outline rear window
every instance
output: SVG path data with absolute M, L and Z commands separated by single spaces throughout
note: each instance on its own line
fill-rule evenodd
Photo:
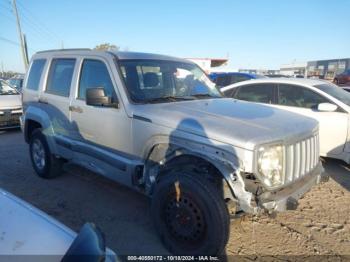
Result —
M 28 78 L 26 88 L 32 90 L 38 90 L 41 77 L 46 61 L 45 59 L 38 59 L 33 61 L 31 66 Z
M 345 104 L 349 106 L 350 106 L 350 96 L 349 92 L 346 91 L 339 87 L 335 85 L 329 84 L 319 84 L 321 85 L 317 85 L 313 86 L 315 87 L 326 93 L 331 96 L 332 96 Z
M 75 59 L 53 59 L 51 63 L 51 64 L 46 91 L 48 93 L 49 93 L 66 97 L 70 96 L 69 95 L 75 63 Z

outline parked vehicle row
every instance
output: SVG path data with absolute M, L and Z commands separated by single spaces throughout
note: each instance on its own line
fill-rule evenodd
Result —
M 342 73 L 335 76 L 333 82 L 334 80 L 334 83 L 338 85 L 342 84 L 346 84 L 350 83 L 350 69 L 347 70 Z
M 161 55 L 127 52 L 110 52 L 86 50 L 41 51 L 33 56 L 23 90 L 23 114 L 21 124 L 34 169 L 41 178 L 52 178 L 60 175 L 63 163 L 68 161 L 78 164 L 145 194 L 152 199 L 151 208 L 155 224 L 161 239 L 170 252 L 177 254 L 220 254 L 228 241 L 230 214 L 272 212 L 296 209 L 299 198 L 314 185 L 327 179 L 319 159 L 319 127 L 316 120 L 270 106 L 225 98 L 199 67 L 190 61 Z
M 322 156 L 340 159 L 350 164 L 350 132 L 349 128 L 350 120 L 350 94 L 339 87 L 333 84 L 323 80 L 311 79 L 288 79 L 264 79 L 238 83 L 220 89 L 226 96 L 247 101 L 266 104 L 272 107 L 282 109 L 315 119 L 319 122 L 320 134 L 320 155 Z

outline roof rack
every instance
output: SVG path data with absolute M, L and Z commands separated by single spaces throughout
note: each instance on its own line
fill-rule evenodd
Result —
M 91 49 L 89 48 L 73 48 L 69 49 L 54 49 L 48 50 L 38 51 L 37 53 L 55 52 L 56 51 L 91 51 Z

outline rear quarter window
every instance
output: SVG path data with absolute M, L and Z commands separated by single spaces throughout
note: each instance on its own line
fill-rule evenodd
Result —
M 30 69 L 26 86 L 27 89 L 34 90 L 38 90 L 42 73 L 45 65 L 46 61 L 45 59 L 38 59 L 33 61 L 31 66 Z

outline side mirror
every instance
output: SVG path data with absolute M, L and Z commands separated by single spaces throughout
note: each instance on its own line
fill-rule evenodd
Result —
M 94 224 L 90 223 L 84 224 L 79 233 L 73 241 L 71 245 L 64 256 L 61 261 L 63 262 L 84 261 L 97 262 L 101 261 L 105 261 L 106 255 L 106 250 L 105 241 L 104 237 L 102 233 Z
M 118 103 L 112 101 L 111 97 L 106 96 L 105 92 L 103 88 L 90 88 L 86 90 L 86 104 L 89 105 L 93 106 L 110 107 L 114 107 L 118 108 Z
M 338 106 L 335 105 L 330 103 L 320 103 L 319 105 L 318 103 L 317 109 L 318 111 L 325 112 L 333 112 L 337 110 Z

